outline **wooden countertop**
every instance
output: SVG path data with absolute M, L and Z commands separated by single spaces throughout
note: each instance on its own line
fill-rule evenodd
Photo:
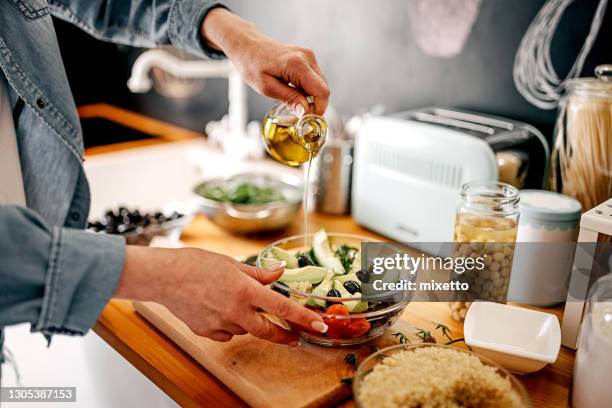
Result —
M 179 404 L 188 407 L 210 406 L 219 407 L 234 407 L 247 406 L 244 402 L 165 336 L 136 313 L 129 301 L 111 300 L 103 312 L 94 328 L 95 332 L 133 365 Z M 132 112 L 105 104 L 81 106 L 78 113 L 83 117 L 101 117 L 150 134 L 154 139 L 100 147 L 86 150 L 87 156 L 148 145 L 197 138 L 200 134 Z M 184 232 L 181 239 L 188 245 L 215 251 L 236 257 L 242 257 L 254 254 L 274 240 L 291 235 L 302 233 L 301 215 L 289 229 L 277 234 L 256 238 L 238 237 L 221 230 L 202 216 L 197 216 Z M 574 359 L 574 351 L 562 348 L 556 363 L 536 373 L 518 377 L 525 386 L 535 407 L 567 407 Z M 408 305 L 402 317 L 414 325 L 430 330 L 434 321 L 444 323 L 452 330 L 454 338 L 463 337 L 462 325 L 450 318 L 446 304 L 414 302 Z M 379 237 L 354 223 L 350 217 L 337 217 L 314 214 L 310 224 L 311 229 L 325 227 L 328 231 L 349 233 Z M 562 307 L 544 310 L 562 317 Z M 353 407 L 352 401 L 346 401 L 342 406 Z M 431 332 L 443 343 L 439 332 Z
M 228 407 L 245 406 L 245 403 L 160 332 L 149 324 L 135 312 L 130 302 L 112 300 L 102 314 L 94 329 L 105 341 L 178 403 L 183 406 L 203 406 Z M 256 253 L 272 240 L 302 232 L 301 217 L 286 231 L 265 237 L 253 238 L 234 236 L 220 229 L 202 216 L 198 216 L 185 230 L 182 238 L 185 243 L 191 246 L 200 247 L 237 257 L 247 256 Z M 574 351 L 562 348 L 557 362 L 534 374 L 518 376 L 528 391 L 535 407 L 567 407 L 574 359 Z M 402 317 L 417 327 L 433 329 L 433 322 L 441 322 L 448 325 L 456 339 L 462 336 L 462 325 L 450 319 L 446 303 L 428 303 L 416 302 L 408 305 Z M 350 217 L 337 217 L 314 214 L 310 226 L 313 230 L 324 226 L 328 231 L 377 236 L 354 223 Z M 544 310 L 562 317 L 562 307 Z M 353 406 L 352 401 L 346 401 L 342 406 Z

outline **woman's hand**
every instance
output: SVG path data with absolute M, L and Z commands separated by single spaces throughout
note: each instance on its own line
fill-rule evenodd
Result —
M 280 264 L 270 268 L 257 268 L 245 265 L 227 256 L 195 248 L 169 249 L 127 246 L 124 270 L 115 297 L 146 301 L 154 301 L 164 305 L 175 315 L 186 323 L 195 334 L 208 337 L 218 341 L 229 341 L 233 336 L 247 333 L 274 342 L 298 345 L 297 335 L 284 329 L 265 318 L 261 310 L 315 331 L 324 332 L 328 329 L 318 314 L 264 286 L 274 281 L 282 274 L 284 267 Z
M 209 12 L 201 28 L 201 34 L 211 47 L 222 50 L 240 72 L 247 83 L 261 94 L 280 100 L 289 106 L 299 117 L 306 112 L 322 115 L 327 108 L 330 92 L 326 81 L 316 60 L 314 53 L 310 49 L 278 42 L 264 35 L 251 23 L 222 8 L 216 8 Z M 314 96 L 314 107 L 307 102 L 306 96 Z

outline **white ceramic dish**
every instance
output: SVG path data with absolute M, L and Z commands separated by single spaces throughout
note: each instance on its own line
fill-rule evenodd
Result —
M 464 335 L 465 341 L 475 352 L 493 360 L 514 373 L 523 374 L 535 372 L 556 361 L 560 348 L 561 335 L 559 322 L 556 316 L 551 314 L 492 302 L 473 302 L 470 307 L 466 316 L 464 326 Z

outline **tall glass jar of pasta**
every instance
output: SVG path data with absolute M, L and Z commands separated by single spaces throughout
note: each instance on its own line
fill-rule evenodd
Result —
M 567 91 L 559 106 L 559 114 L 555 130 L 554 146 L 552 155 L 551 182 L 552 189 L 575 198 L 582 204 L 583 211 L 587 211 L 612 196 L 612 64 L 610 65 L 599 65 L 595 70 L 595 77 L 570 80 L 565 83 Z
M 472 300 L 484 300 L 502 302 L 506 302 L 519 218 L 519 191 L 509 184 L 497 182 L 472 182 L 463 185 L 461 192 L 461 200 L 458 206 L 454 230 L 454 242 L 453 256 L 466 259 L 481 260 L 455 276 L 457 280 L 468 285 L 468 291 L 455 292 L 455 301 L 449 303 L 454 320 L 463 320 Z

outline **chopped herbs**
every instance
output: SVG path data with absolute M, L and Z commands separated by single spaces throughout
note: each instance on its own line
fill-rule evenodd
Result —
M 406 336 L 401 332 L 395 332 L 397 333 L 392 333 L 391 335 L 397 338 L 400 345 L 401 344 L 405 344 L 410 343 L 410 341 L 407 336 Z
M 285 197 L 283 196 L 282 192 L 277 189 L 270 187 L 262 187 L 250 182 L 244 182 L 233 186 L 229 182 L 227 186 L 219 185 L 211 185 L 205 184 L 197 188 L 196 193 L 204 197 L 216 201 L 223 202 L 227 202 L 235 204 L 264 204 L 274 202 L 285 201 Z
M 351 353 L 350 353 L 346 355 L 344 359 L 345 364 L 346 364 L 352 367 L 352 368 L 356 368 L 357 367 L 359 362 L 358 358 L 355 354 Z
M 446 343 L 444 344 L 446 345 L 450 345 L 457 342 L 463 342 L 465 341 L 464 338 L 457 338 L 459 339 L 454 339 L 450 340 Z M 469 346 L 467 347 L 471 349 Z
M 349 246 L 345 244 L 341 244 L 335 252 L 336 257 L 340 259 L 342 265 L 347 273 L 351 269 L 353 262 L 358 251 L 356 248 Z
M 423 342 L 428 343 L 436 343 L 436 339 L 432 336 L 431 332 L 420 328 L 417 328 L 417 330 L 416 335 L 420 338 L 421 338 Z
M 436 323 L 435 330 L 441 330 L 443 336 L 447 338 L 449 342 L 453 341 L 453 340 L 450 335 L 451 334 L 451 330 L 445 325 L 441 323 Z

